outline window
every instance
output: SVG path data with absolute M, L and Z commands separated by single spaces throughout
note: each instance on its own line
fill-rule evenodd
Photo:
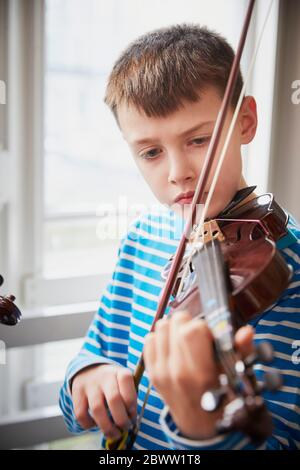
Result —
M 115 36 L 120 18 L 118 11 L 122 3 L 117 1 L 101 2 L 92 0 L 84 1 L 68 1 L 47 0 L 46 17 L 45 115 L 44 176 L 45 185 L 44 222 L 44 259 L 43 268 L 45 276 L 76 276 L 111 271 L 115 262 L 117 239 L 101 239 L 99 232 L 103 223 L 102 204 L 117 207 L 121 196 L 128 198 L 128 203 L 140 202 L 149 204 L 152 198 L 136 169 L 126 146 L 118 132 L 113 118 L 103 102 L 105 83 L 114 59 L 119 51 Z M 110 222 L 115 223 L 112 213 Z M 128 39 L 125 35 L 123 43 Z
M 181 22 L 193 22 L 197 18 L 224 33 L 232 43 L 236 44 L 240 29 L 234 19 L 244 8 L 246 4 L 234 0 L 226 3 L 226 10 L 222 1 L 210 2 L 189 1 L 189 9 L 181 2 L 168 1 L 162 2 L 156 1 L 150 2 L 113 0 L 109 1 L 88 0 L 84 2 L 77 0 L 46 0 L 45 27 L 45 80 L 44 103 L 45 110 L 44 141 L 44 183 L 43 254 L 42 271 L 45 278 L 81 277 L 110 272 L 114 266 L 118 239 L 100 239 L 99 232 L 103 223 L 117 223 L 116 212 L 104 218 L 101 209 L 102 205 L 111 204 L 117 212 L 121 197 L 126 200 L 127 207 L 135 203 L 150 205 L 156 202 L 136 169 L 128 149 L 120 134 L 113 117 L 103 101 L 106 80 L 113 64 L 125 45 L 142 33 L 158 27 Z M 224 14 L 215 16 L 215 7 L 222 10 Z

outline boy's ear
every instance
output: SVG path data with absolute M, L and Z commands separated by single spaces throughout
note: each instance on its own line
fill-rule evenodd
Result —
M 239 120 L 241 140 L 241 144 L 247 144 L 252 141 L 256 133 L 257 125 L 257 111 L 256 102 L 253 96 L 246 96 L 243 101 L 239 114 Z

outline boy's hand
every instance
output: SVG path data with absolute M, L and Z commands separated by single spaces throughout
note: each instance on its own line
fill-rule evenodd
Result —
M 211 413 L 204 411 L 200 405 L 201 395 L 209 389 L 217 387 L 219 371 L 214 356 L 212 335 L 205 321 L 201 320 L 193 320 L 188 311 L 176 312 L 170 319 L 164 319 L 157 321 L 155 332 L 147 335 L 145 342 L 144 355 L 145 365 L 152 383 L 168 406 L 174 421 L 182 434 L 191 439 L 197 440 L 212 438 L 216 433 L 215 428 L 216 422 L 222 415 L 223 407 Z M 253 332 L 251 326 L 246 326 L 237 331 L 235 339 L 237 349 L 244 358 L 254 350 L 252 344 Z
M 121 435 L 119 428 L 123 430 L 128 429 L 132 427 L 132 423 L 136 418 L 137 396 L 131 371 L 124 367 L 107 364 L 101 364 L 88 367 L 79 372 L 73 379 L 72 384 L 72 394 L 75 416 L 79 423 L 85 430 L 97 425 L 107 438 L 118 439 Z M 108 416 L 110 412 L 112 419 Z

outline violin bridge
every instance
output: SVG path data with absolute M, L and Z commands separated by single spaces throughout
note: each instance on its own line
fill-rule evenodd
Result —
M 200 233 L 197 233 L 197 227 L 195 227 L 195 228 L 191 234 L 190 238 L 190 242 L 193 243 L 197 241 L 198 242 L 207 243 L 210 241 L 218 239 L 220 242 L 224 240 L 224 236 L 216 220 L 212 220 L 204 223 L 202 229 Z

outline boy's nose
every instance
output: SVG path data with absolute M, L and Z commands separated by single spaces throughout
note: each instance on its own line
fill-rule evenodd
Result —
M 191 181 L 195 179 L 196 175 L 195 169 L 190 164 L 188 160 L 185 155 L 180 155 L 179 157 L 175 158 L 170 162 L 168 182 L 175 184 L 181 184 L 187 181 L 191 180 Z

